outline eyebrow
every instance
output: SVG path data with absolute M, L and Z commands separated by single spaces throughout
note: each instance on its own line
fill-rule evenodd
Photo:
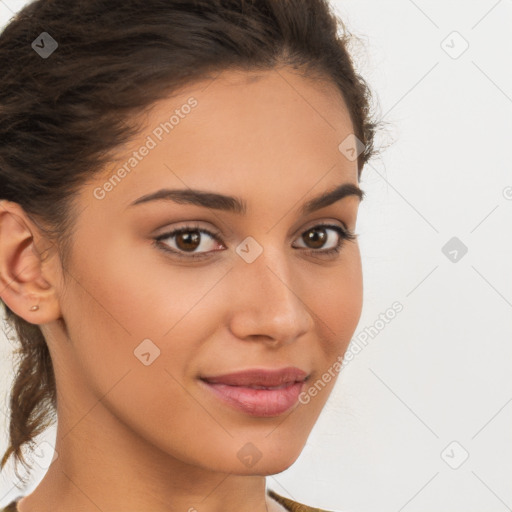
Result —
M 130 204 L 129 207 L 154 201 L 164 200 L 169 201 L 173 201 L 179 204 L 190 204 L 238 214 L 245 215 L 247 211 L 247 204 L 243 199 L 233 196 L 229 196 L 212 192 L 193 189 L 160 189 L 159 191 L 142 196 Z M 355 196 L 359 198 L 359 202 L 363 200 L 365 192 L 356 185 L 352 183 L 344 183 L 327 192 L 313 198 L 304 203 L 300 209 L 300 215 L 306 215 L 315 211 L 328 206 L 346 197 Z

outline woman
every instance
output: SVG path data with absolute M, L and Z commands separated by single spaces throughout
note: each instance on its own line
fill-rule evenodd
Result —
M 372 156 L 375 124 L 369 116 L 370 93 L 363 79 L 356 74 L 347 47 L 349 36 L 323 0 L 141 0 L 37 1 L 25 7 L 4 30 L 0 40 L 0 65 L 5 71 L 0 87 L 0 290 L 6 313 L 19 341 L 19 364 L 10 397 L 9 445 L 1 463 L 3 468 L 10 456 L 30 469 L 20 450 L 58 417 L 55 453 L 43 479 L 34 491 L 5 508 L 22 512 L 101 511 L 277 512 L 313 509 L 267 489 L 265 476 L 283 472 L 297 459 L 336 381 L 344 352 L 358 323 L 362 306 L 361 259 L 354 230 L 363 193 L 358 185 L 364 164 Z

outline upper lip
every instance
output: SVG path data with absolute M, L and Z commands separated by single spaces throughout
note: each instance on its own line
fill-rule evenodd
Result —
M 288 383 L 303 381 L 307 378 L 308 374 L 304 371 L 296 367 L 288 367 L 280 369 L 250 369 L 232 373 L 216 376 L 200 377 L 205 381 L 212 383 L 217 383 L 235 386 L 264 386 L 268 387 L 279 386 Z

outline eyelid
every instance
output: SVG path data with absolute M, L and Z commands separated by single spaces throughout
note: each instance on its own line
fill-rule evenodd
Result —
M 300 228 L 299 228 L 298 232 L 296 236 L 301 234 L 308 230 L 318 226 L 325 226 L 334 225 L 338 226 L 337 222 L 341 224 L 341 228 L 347 233 L 351 232 L 346 223 L 338 219 L 329 218 L 325 219 L 324 217 L 320 219 L 316 219 L 308 222 Z
M 224 245 L 223 241 L 228 237 L 220 230 L 214 227 L 207 221 L 195 220 L 197 221 L 185 221 L 177 223 L 176 227 L 172 226 L 167 226 L 157 231 L 153 238 L 161 238 L 170 233 L 178 231 L 182 229 L 186 231 L 197 230 L 201 232 L 207 231 L 211 233 L 216 241 Z M 303 225 L 294 232 L 293 236 L 293 240 L 305 232 L 315 227 L 322 226 L 327 226 L 331 224 L 340 223 L 342 227 L 347 234 L 353 233 L 344 221 L 339 219 L 327 218 L 322 218 L 310 221 Z M 199 222 L 205 222 L 207 226 L 206 228 Z
M 185 223 L 176 227 L 167 229 L 163 233 L 153 237 L 153 243 L 157 248 L 175 256 L 179 259 L 193 261 L 210 259 L 227 248 L 223 240 L 223 236 L 221 232 L 214 228 L 205 228 L 196 221 L 185 222 Z M 303 226 L 298 233 L 293 239 L 294 241 L 303 234 L 315 228 L 323 228 L 337 232 L 339 241 L 334 248 L 324 249 L 312 249 L 305 247 L 293 247 L 310 255 L 314 255 L 321 258 L 327 258 L 335 253 L 339 253 L 347 241 L 352 241 L 357 239 L 357 235 L 351 230 L 346 225 L 343 221 L 321 220 L 317 219 Z M 171 248 L 159 241 L 168 238 L 174 238 L 182 232 L 188 232 L 195 231 L 208 235 L 225 249 L 199 252 L 187 252 Z M 335 222 L 340 222 L 343 226 L 333 223 Z
M 219 244 L 225 246 L 225 244 L 223 240 L 224 236 L 219 230 L 210 227 L 206 228 L 192 221 L 187 224 L 179 225 L 180 226 L 165 229 L 162 233 L 157 235 L 152 238 L 155 240 L 159 240 L 169 238 L 174 238 L 182 232 L 197 231 L 201 233 L 209 236 Z

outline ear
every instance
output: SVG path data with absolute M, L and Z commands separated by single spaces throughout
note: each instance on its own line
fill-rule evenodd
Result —
M 56 286 L 59 282 L 60 260 L 57 256 L 56 248 L 41 232 L 28 216 L 18 203 L 2 200 L 0 204 L 0 297 L 9 308 L 18 316 L 33 324 L 43 324 L 60 318 L 61 313 Z M 40 307 L 35 310 L 30 309 L 35 305 Z

